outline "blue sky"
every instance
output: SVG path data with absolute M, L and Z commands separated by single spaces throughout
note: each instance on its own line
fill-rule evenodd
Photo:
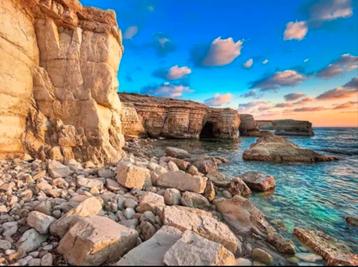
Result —
M 118 23 L 123 32 L 125 49 L 119 72 L 120 87 L 118 91 L 144 93 L 161 96 L 169 96 L 203 102 L 214 106 L 238 108 L 238 104 L 247 104 L 253 102 L 269 102 L 271 106 L 285 101 L 284 96 L 291 93 L 303 93 L 304 97 L 313 98 L 329 90 L 341 87 L 357 76 L 358 34 L 357 0 L 327 0 L 319 1 L 305 0 L 297 1 L 278 0 L 272 1 L 262 0 L 125 0 L 82 0 L 82 4 L 116 11 Z M 332 63 L 340 66 L 340 71 L 321 75 Z M 354 102 L 356 95 L 349 94 L 351 98 L 344 100 Z M 251 97 L 243 97 L 247 92 L 252 92 Z M 247 112 L 256 113 L 248 108 Z M 271 110 L 267 109 L 267 118 Z M 215 46 L 215 40 L 220 37 Z M 349 54 L 344 59 L 343 54 Z M 262 64 L 265 59 L 268 64 Z M 246 67 L 242 66 L 247 61 Z

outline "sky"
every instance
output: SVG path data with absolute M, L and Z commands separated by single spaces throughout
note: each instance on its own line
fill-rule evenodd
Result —
M 287 118 L 309 120 L 316 126 L 358 126 L 358 0 L 239 0 L 82 0 L 83 5 L 115 10 L 118 23 L 122 31 L 124 50 L 119 72 L 120 92 L 131 92 L 159 96 L 194 100 L 216 108 L 227 107 L 237 109 L 241 113 L 249 113 L 254 115 L 256 119 L 278 119 Z

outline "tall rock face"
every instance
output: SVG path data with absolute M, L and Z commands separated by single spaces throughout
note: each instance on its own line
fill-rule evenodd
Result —
M 202 104 L 196 102 L 140 95 L 136 94 L 119 94 L 121 100 L 125 106 L 132 105 L 138 114 L 144 128 L 145 134 L 151 137 L 161 137 L 187 139 L 211 138 L 226 139 L 236 139 L 238 136 L 238 129 L 240 121 L 237 111 L 230 109 L 214 109 Z M 128 126 L 123 128 L 126 136 L 132 129 Z M 124 117 L 121 120 L 126 121 L 130 120 Z M 133 121 L 134 126 L 139 121 Z
M 76 0 L 5 0 L 0 2 L 0 48 L 2 56 L 0 60 L 0 94 L 1 98 L 0 113 L 0 158 L 19 156 L 28 153 L 35 157 L 68 160 L 72 158 L 82 161 L 90 160 L 100 163 L 118 160 L 121 156 L 121 149 L 124 141 L 120 116 L 121 104 L 117 94 L 118 84 L 117 73 L 123 50 L 120 32 L 113 12 L 102 11 L 92 8 L 85 8 Z
M 239 128 L 241 137 L 242 136 L 255 136 L 259 135 L 259 130 L 257 126 L 257 124 L 252 114 L 240 114 L 240 126 Z
M 303 121 L 288 119 L 284 119 L 286 120 L 274 120 L 272 123 L 276 135 L 285 135 L 306 136 L 312 136 L 314 135 L 312 127 L 312 123 L 308 121 Z

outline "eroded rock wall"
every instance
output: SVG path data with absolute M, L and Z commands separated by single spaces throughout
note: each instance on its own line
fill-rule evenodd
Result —
M 285 120 L 274 120 L 272 123 L 274 131 L 275 129 L 275 134 L 280 135 L 289 135 L 308 136 L 312 136 L 314 135 L 312 127 L 312 123 L 308 121 L 304 121 L 288 119 L 283 119 Z
M 208 127 L 208 137 L 226 139 L 236 139 L 238 135 L 238 129 L 240 120 L 237 111 L 230 109 L 213 109 L 203 104 L 192 101 L 188 101 L 175 99 L 163 98 L 134 94 L 125 94 L 121 93 L 119 95 L 122 102 L 126 105 L 133 105 L 141 120 L 146 134 L 151 137 L 162 137 L 184 139 L 199 139 L 203 133 L 203 128 Z M 131 127 L 123 127 L 125 134 L 131 131 Z M 125 121 L 126 117 L 121 119 Z
M 1 83 L 6 85 L 0 87 L 1 101 L 8 104 L 0 106 L 0 131 L 6 129 L 5 124 L 16 128 L 11 134 L 3 135 L 0 145 L 1 157 L 20 156 L 26 152 L 35 157 L 68 160 L 72 158 L 82 161 L 90 160 L 100 163 L 118 160 L 121 156 L 121 151 L 124 141 L 120 116 L 121 104 L 117 95 L 118 83 L 117 77 L 118 67 L 123 51 L 121 37 L 114 13 L 81 6 L 77 0 L 5 0 L 0 3 L 1 13 L 0 22 L 1 50 L 5 56 L 0 59 Z M 18 19 L 21 23 L 15 23 Z

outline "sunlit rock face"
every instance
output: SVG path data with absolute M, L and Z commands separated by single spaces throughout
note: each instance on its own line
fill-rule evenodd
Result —
M 0 157 L 9 157 L 20 156 L 27 152 L 35 157 L 63 160 L 74 158 L 81 161 L 91 160 L 100 163 L 118 160 L 121 156 L 121 149 L 124 141 L 120 116 L 121 104 L 117 95 L 118 83 L 117 77 L 118 67 L 123 51 L 120 31 L 118 29 L 114 13 L 101 11 L 93 8 L 84 8 L 77 0 L 32 0 L 28 1 L 12 0 L 5 0 L 0 3 L 1 16 L 0 21 L 0 48 L 2 56 L 0 60 L 1 101 L 0 110 Z
M 312 136 L 314 135 L 312 127 L 312 123 L 308 121 L 302 121 L 296 120 L 287 119 L 283 120 L 274 120 L 272 123 L 274 131 L 275 129 L 275 134 L 280 135 L 295 135 L 308 136 Z
M 238 130 L 240 122 L 239 114 L 235 110 L 227 108 L 225 109 L 218 109 L 210 108 L 206 105 L 191 101 L 187 101 L 175 99 L 163 98 L 133 94 L 121 94 L 119 96 L 124 105 L 133 105 L 141 120 L 146 134 L 151 137 L 162 137 L 184 139 L 215 138 L 224 139 L 238 139 Z M 133 130 L 129 127 L 123 127 L 124 134 Z M 128 119 L 122 118 L 123 122 Z

